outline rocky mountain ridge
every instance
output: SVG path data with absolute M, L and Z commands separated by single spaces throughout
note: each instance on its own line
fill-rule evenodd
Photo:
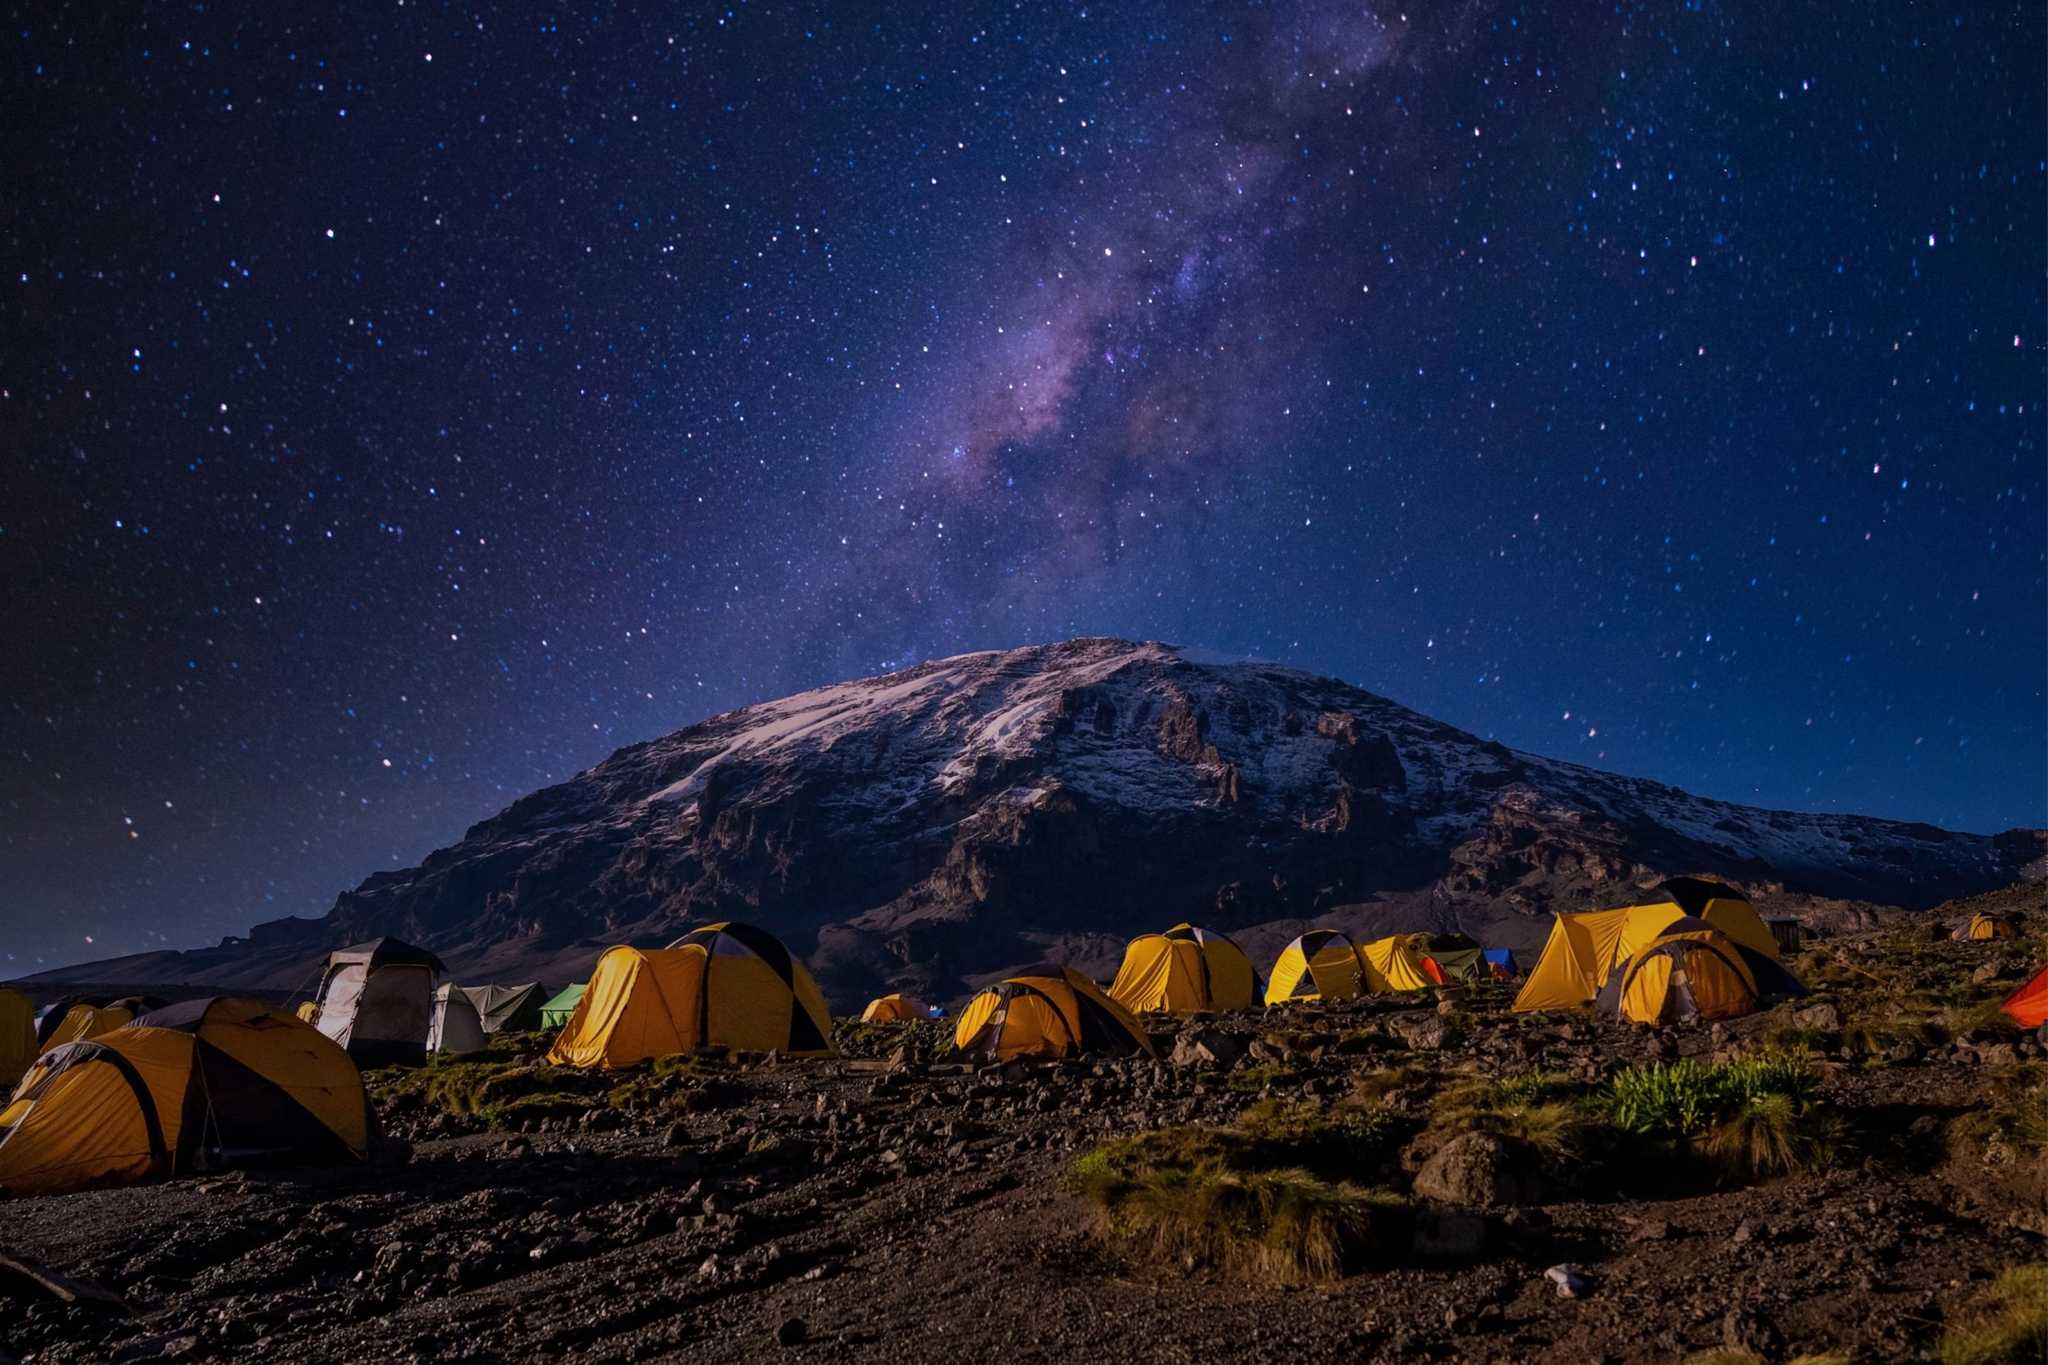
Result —
M 341 896 L 325 918 L 275 920 L 211 950 L 144 955 L 64 972 L 67 977 L 291 988 L 330 946 L 391 932 L 435 949 L 463 979 L 579 978 L 606 943 L 664 943 L 687 925 L 723 918 L 753 919 L 789 940 L 842 1009 L 890 987 L 952 997 L 1008 968 L 1051 955 L 1106 976 L 1128 936 L 1190 917 L 1235 935 L 1262 962 L 1311 921 L 1369 933 L 1454 927 L 1511 947 L 1540 943 L 1551 911 L 1619 903 L 1635 888 L 1681 872 L 1728 877 L 1772 908 L 1841 918 L 1881 905 L 1914 908 L 2044 874 L 2048 832 L 2022 829 L 1990 837 L 1868 817 L 1763 811 L 1505 748 L 1332 678 L 1155 642 L 1082 640 L 962 655 L 737 710 L 621 751 L 576 777 L 522 798 L 410 870 L 377 873 Z

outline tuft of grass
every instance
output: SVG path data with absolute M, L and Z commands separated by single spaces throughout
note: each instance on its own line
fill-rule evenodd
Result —
M 1391 1170 L 1409 1127 L 1388 1110 L 1351 1101 L 1328 1104 L 1266 1100 L 1247 1107 L 1238 1117 L 1234 1130 L 1241 1140 L 1232 1150 L 1235 1164 L 1250 1169 L 1300 1168 L 1336 1179 L 1354 1179 Z
M 1481 1132 L 1528 1147 L 1551 1158 L 1563 1158 L 1581 1151 L 1603 1117 L 1584 1086 L 1557 1074 L 1536 1072 L 1496 1079 L 1474 1079 L 1450 1086 L 1437 1097 L 1428 1124 L 1429 1132 L 1446 1137 L 1466 1132 Z
M 1950 1148 L 1981 1148 L 1988 1156 L 2001 1150 L 2012 1158 L 2029 1161 L 2048 1157 L 2048 1087 L 2039 1064 L 2023 1064 L 1997 1086 L 1991 1101 L 1954 1118 L 1947 1129 Z
M 1740 1175 L 1763 1177 L 1819 1170 L 1831 1164 L 1840 1141 L 1836 1126 L 1810 1107 L 1802 1108 L 1790 1095 L 1775 1093 L 1756 1096 L 1708 1132 L 1702 1145 L 1704 1152 Z
M 1831 1164 L 1840 1146 L 1842 1128 L 1835 1115 L 1818 1098 L 1819 1075 L 1806 1058 L 1771 1051 L 1720 1064 L 1684 1059 L 1674 1063 L 1633 1068 L 1614 1077 L 1604 1095 L 1609 1124 L 1638 1138 L 1687 1144 L 1736 1177 L 1752 1178 L 1819 1170 Z
M 1436 1079 L 1435 1074 L 1428 1068 L 1413 1064 L 1403 1064 L 1395 1067 L 1364 1073 L 1354 1078 L 1350 1093 L 1352 1098 L 1368 1103 L 1378 1103 L 1392 1093 L 1433 1089 Z
M 1323 1177 L 1297 1167 L 1262 1169 L 1258 1164 L 1272 1155 L 1257 1139 L 1233 1130 L 1185 1126 L 1138 1134 L 1100 1146 L 1075 1164 L 1071 1183 L 1096 1206 L 1106 1229 L 1122 1243 L 1173 1263 L 1213 1266 L 1238 1277 L 1273 1283 L 1301 1283 L 1335 1279 L 1376 1253 L 1389 1250 L 1396 1222 L 1407 1206 L 1398 1196 Z
M 2001 1274 L 1943 1334 L 1937 1353 L 1942 1365 L 2027 1365 L 2048 1358 L 2048 1265 L 2037 1264 L 2014 1267 Z

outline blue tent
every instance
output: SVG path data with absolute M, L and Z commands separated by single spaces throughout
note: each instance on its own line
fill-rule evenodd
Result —
M 1519 966 L 1510 948 L 1490 948 L 1483 950 L 1484 960 L 1498 967 L 1510 976 L 1519 975 Z

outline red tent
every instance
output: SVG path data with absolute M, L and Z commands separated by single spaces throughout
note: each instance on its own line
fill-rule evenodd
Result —
M 2044 967 L 2001 1005 L 2003 1011 L 2023 1028 L 2037 1028 L 2048 1021 L 2048 967 Z

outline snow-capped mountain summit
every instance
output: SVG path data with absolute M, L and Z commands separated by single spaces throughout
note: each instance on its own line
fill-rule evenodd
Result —
M 2043 831 L 1977 836 L 1881 819 L 1762 811 L 1504 748 L 1334 679 L 1155 642 L 1080 639 L 1037 647 L 967 654 L 744 708 L 621 751 L 574 778 L 521 799 L 409 871 L 378 873 L 342 896 L 324 920 L 277 920 L 222 948 L 104 963 L 103 979 L 286 983 L 329 946 L 391 932 L 435 949 L 462 980 L 581 976 L 603 944 L 668 941 L 686 925 L 731 917 L 756 921 L 789 940 L 842 1008 L 891 987 L 951 996 L 1009 967 L 1053 955 L 1106 975 L 1127 937 L 1190 918 L 1235 935 L 1262 960 L 1312 919 L 1369 932 L 1459 926 L 1489 941 L 1532 946 L 1547 932 L 1548 911 L 1612 904 L 1669 874 L 1701 873 L 1733 879 L 1769 904 L 1802 909 L 1826 897 L 1912 907 L 2042 874 Z

